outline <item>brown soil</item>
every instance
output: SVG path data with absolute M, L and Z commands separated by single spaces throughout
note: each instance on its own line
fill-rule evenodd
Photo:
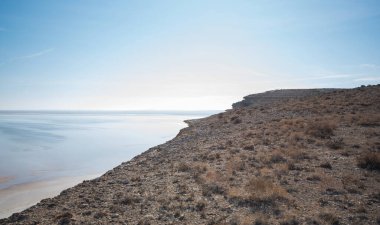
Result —
M 36 205 L 20 213 L 16 213 L 6 219 L 0 220 L 0 224 L 226 224 L 234 225 L 269 224 L 293 225 L 300 224 L 380 224 L 380 85 L 346 90 L 337 90 L 303 98 L 278 101 L 263 105 L 247 105 L 202 119 L 188 121 L 189 127 L 181 130 L 177 137 L 168 142 L 150 149 L 132 160 L 122 164 L 96 179 L 84 182 L 63 192 L 55 198 L 43 200 Z

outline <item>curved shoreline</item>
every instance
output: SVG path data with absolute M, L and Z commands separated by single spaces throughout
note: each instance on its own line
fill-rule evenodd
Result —
M 0 213 L 0 219 L 2 219 L 10 216 L 14 213 L 19 212 L 28 208 L 36 204 L 42 200 L 40 199 L 50 198 L 58 195 L 62 191 L 86 180 L 93 179 L 97 177 L 101 176 L 101 174 L 97 174 L 95 175 L 78 176 L 70 177 L 63 177 L 55 179 L 49 180 L 39 181 L 19 184 L 0 190 L 0 208 L 2 209 Z

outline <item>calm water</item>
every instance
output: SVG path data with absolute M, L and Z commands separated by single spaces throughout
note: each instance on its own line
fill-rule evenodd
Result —
M 101 174 L 125 161 L 130 159 L 151 147 L 171 139 L 186 125 L 183 120 L 204 117 L 215 112 L 149 112 L 9 112 L 1 111 L 0 116 L 0 179 L 0 190 L 19 184 L 35 181 L 39 181 L 71 176 L 83 176 L 93 174 Z

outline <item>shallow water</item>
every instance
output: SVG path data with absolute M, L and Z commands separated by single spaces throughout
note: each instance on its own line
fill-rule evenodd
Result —
M 184 120 L 203 117 L 216 113 L 211 111 L 203 112 L 72 112 L 52 111 L 48 112 L 2 111 L 0 115 L 0 190 L 9 189 L 18 185 L 35 182 L 58 179 L 66 177 L 77 177 L 103 173 L 125 161 L 127 161 L 151 147 L 165 142 L 173 138 L 181 128 L 186 127 Z

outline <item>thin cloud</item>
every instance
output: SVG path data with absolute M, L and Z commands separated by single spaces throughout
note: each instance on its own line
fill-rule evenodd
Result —
M 55 50 L 54 48 L 50 48 L 41 51 L 26 55 L 12 58 L 8 60 L 1 62 L 0 63 L 0 67 L 6 64 L 11 63 L 22 60 L 26 60 L 36 58 L 42 56 L 51 52 Z
M 353 81 L 358 81 L 356 82 L 361 81 L 380 81 L 380 76 L 378 77 L 365 77 L 356 79 Z
M 13 58 L 9 61 L 14 61 L 26 59 L 30 59 L 34 58 L 39 57 L 48 53 L 54 51 L 54 48 L 50 48 L 48 49 L 42 50 L 42 51 L 31 54 L 18 57 Z
M 380 68 L 380 66 L 375 64 L 360 64 L 360 67 L 363 68 L 375 69 Z
M 355 76 L 357 76 L 360 74 L 336 74 L 332 75 L 324 75 L 311 77 L 295 79 L 293 80 L 317 80 L 328 79 L 332 79 L 347 78 Z

